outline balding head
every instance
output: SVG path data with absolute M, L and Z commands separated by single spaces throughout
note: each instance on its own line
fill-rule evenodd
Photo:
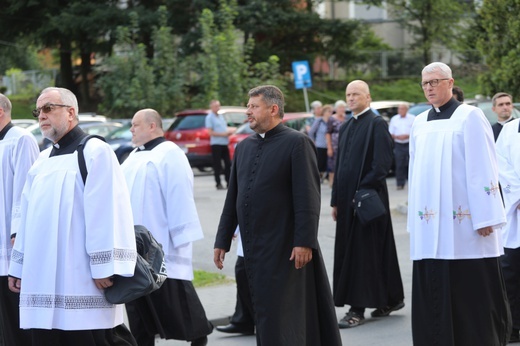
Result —
M 346 92 L 346 98 L 347 104 L 350 109 L 354 115 L 358 114 L 370 106 L 371 97 L 368 84 L 361 80 L 354 80 L 347 85 Z
M 163 136 L 164 134 L 162 127 L 162 119 L 159 113 L 153 109 L 143 109 L 136 112 L 132 120 L 131 133 L 132 131 L 132 142 L 137 146 L 141 146 L 154 139 Z

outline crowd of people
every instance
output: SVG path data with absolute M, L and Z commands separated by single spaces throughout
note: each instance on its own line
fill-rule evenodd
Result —
M 256 334 L 257 345 L 341 345 L 340 329 L 364 325 L 366 308 L 374 319 L 387 316 L 405 307 L 405 296 L 392 225 L 387 178 L 394 161 L 397 191 L 408 187 L 407 227 L 410 237 L 410 256 L 413 263 L 411 302 L 412 319 L 411 332 L 414 345 L 501 345 L 520 341 L 520 152 L 513 148 L 520 138 L 520 120 L 512 118 L 512 95 L 500 92 L 491 99 L 499 120 L 492 127 L 480 109 L 463 103 L 463 91 L 455 87 L 451 69 L 444 63 L 436 62 L 423 67 L 420 85 L 431 108 L 415 117 L 404 103 L 389 123 L 371 109 L 370 86 L 363 80 L 354 80 L 346 85 L 345 100 L 323 105 L 319 100 L 311 104 L 313 116 L 302 132 L 283 125 L 285 99 L 281 89 L 271 85 L 259 85 L 248 92 L 247 112 L 249 124 L 255 133 L 239 143 L 231 163 L 226 141 L 231 132 L 218 112 L 221 103 L 212 99 L 205 126 L 210 130 L 216 189 L 227 190 L 214 244 L 213 262 L 221 270 L 233 239 L 240 238 L 236 265 L 237 305 L 228 325 L 216 327 L 222 333 Z M 11 123 L 11 101 L 0 93 L 0 211 L 0 335 L 4 345 L 154 345 L 156 337 L 189 341 L 194 346 L 206 345 L 213 328 L 193 285 L 192 243 L 204 237 L 193 195 L 194 174 L 182 149 L 164 138 L 161 115 L 153 109 L 141 109 L 133 115 L 131 131 L 135 149 L 121 166 L 108 144 L 94 137 L 84 145 L 86 180 L 80 173 L 77 150 L 86 135 L 78 126 L 78 104 L 75 94 L 64 88 L 45 88 L 38 97 L 33 115 L 38 118 L 42 134 L 54 144 L 40 153 L 32 135 Z M 133 276 L 137 253 L 133 226 L 144 225 L 163 246 L 168 279 L 151 295 L 126 304 L 130 329 L 123 324 L 123 305 L 108 304 L 102 292 L 113 285 L 113 275 Z M 321 185 L 326 179 L 331 189 L 331 218 L 336 222 L 332 286 L 321 254 L 318 233 L 321 204 Z M 368 223 L 362 220 L 353 201 L 359 190 L 371 190 L 384 207 L 385 213 Z M 350 306 L 343 317 L 338 319 L 335 307 Z

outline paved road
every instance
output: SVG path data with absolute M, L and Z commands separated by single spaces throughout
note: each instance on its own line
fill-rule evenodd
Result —
M 341 335 L 344 345 L 384 346 L 403 346 L 412 345 L 410 306 L 412 266 L 409 256 L 409 238 L 406 229 L 406 216 L 400 212 L 406 202 L 407 190 L 396 191 L 394 179 L 389 178 L 388 182 L 395 237 L 405 292 L 405 308 L 385 318 L 375 319 L 370 318 L 370 311 L 365 312 L 366 324 L 353 329 L 341 329 Z M 213 244 L 226 192 L 216 190 L 213 177 L 209 174 L 203 174 L 195 171 L 195 199 L 205 235 L 205 239 L 195 242 L 193 248 L 194 268 L 214 272 L 220 272 L 213 264 Z M 206 311 L 208 318 L 216 324 L 222 324 L 227 323 L 225 318 L 233 313 L 236 293 L 236 289 L 234 284 L 206 288 L 201 288 L 197 290 Z M 326 184 L 322 184 L 322 207 L 319 234 L 319 240 L 330 281 L 332 272 L 335 224 L 330 215 L 331 208 L 329 206 L 331 188 Z M 242 336 L 228 335 L 215 330 L 209 337 L 209 346 L 243 346 L 256 345 L 255 336 Z M 234 266 L 236 259 L 236 244 L 227 255 L 224 268 L 221 272 L 230 277 L 234 277 Z M 189 345 L 183 341 L 157 339 L 155 344 L 164 346 Z M 348 307 L 336 308 L 338 319 L 342 318 Z

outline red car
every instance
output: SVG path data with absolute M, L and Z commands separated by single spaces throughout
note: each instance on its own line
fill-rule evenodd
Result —
M 191 166 L 197 168 L 201 171 L 212 167 L 212 157 L 210 143 L 210 136 L 205 124 L 205 119 L 211 110 L 208 109 L 200 109 L 196 110 L 187 110 L 176 113 L 174 122 L 165 133 L 165 138 L 174 142 L 183 149 L 186 154 Z M 246 107 L 234 107 L 222 106 L 219 111 L 219 115 L 223 115 L 227 122 L 229 127 L 236 127 L 241 125 L 247 120 Z
M 285 125 L 295 129 L 299 131 L 303 131 L 305 124 L 307 118 L 313 117 L 312 113 L 298 112 L 291 113 L 285 113 L 282 121 Z M 248 121 L 238 128 L 234 134 L 229 137 L 229 150 L 231 158 L 233 158 L 235 150 L 236 145 L 249 136 L 255 133 L 250 127 Z

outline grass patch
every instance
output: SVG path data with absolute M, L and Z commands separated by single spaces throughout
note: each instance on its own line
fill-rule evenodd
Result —
M 9 98 L 12 104 L 12 119 L 34 119 L 32 115 L 32 110 L 36 107 L 36 103 L 34 99 L 23 98 L 23 99 L 18 98 L 9 96 Z
M 194 270 L 194 278 L 193 283 L 195 287 L 204 287 L 220 285 L 233 283 L 234 281 L 233 279 L 229 278 L 222 274 L 203 271 L 204 270 Z

